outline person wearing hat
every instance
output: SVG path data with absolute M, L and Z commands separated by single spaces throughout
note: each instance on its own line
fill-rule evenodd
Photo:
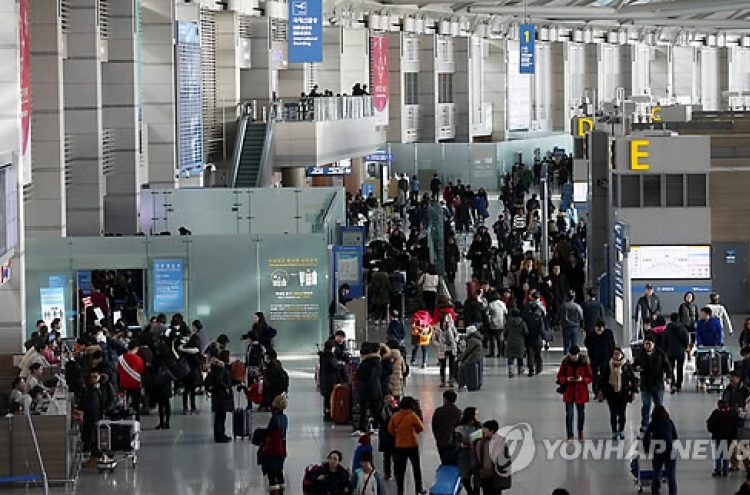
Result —
M 574 440 L 573 422 L 574 410 L 577 410 L 577 425 L 578 441 L 584 441 L 585 404 L 589 402 L 589 392 L 588 385 L 593 381 L 593 375 L 587 358 L 581 355 L 580 348 L 574 344 L 570 349 L 569 353 L 563 360 L 557 374 L 558 391 L 562 393 L 566 411 L 566 429 L 568 442 Z
M 643 348 L 634 358 L 633 364 L 635 371 L 640 372 L 640 388 L 642 404 L 641 413 L 641 432 L 645 432 L 649 423 L 652 401 L 655 407 L 663 405 L 664 383 L 671 383 L 672 371 L 666 354 L 655 346 L 653 334 L 647 334 L 644 339 Z
M 654 287 L 650 284 L 645 285 L 645 294 L 640 297 L 637 302 L 634 315 L 634 319 L 639 320 L 639 315 L 641 320 L 649 320 L 653 323 L 661 314 L 662 310 L 659 297 L 654 292 Z
M 271 405 L 271 417 L 266 428 L 266 436 L 261 446 L 258 458 L 264 475 L 268 477 L 270 495 L 283 495 L 285 487 L 283 469 L 287 454 L 286 443 L 286 436 L 288 428 L 288 419 L 284 412 L 288 405 L 287 394 L 281 394 L 274 398 Z
M 370 434 L 366 434 L 361 435 L 358 439 L 358 445 L 354 453 L 352 461 L 352 473 L 356 472 L 357 470 L 361 468 L 361 461 L 363 454 L 368 453 L 372 454 L 373 450 L 371 443 L 371 438 Z

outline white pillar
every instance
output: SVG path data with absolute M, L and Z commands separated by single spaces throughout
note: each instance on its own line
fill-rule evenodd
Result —
M 67 37 L 68 58 L 64 62 L 65 120 L 66 132 L 71 138 L 71 183 L 67 198 L 67 235 L 90 236 L 100 236 L 104 229 L 104 209 L 105 181 L 102 164 L 102 111 L 100 33 L 98 9 L 98 0 L 71 0 L 69 31 Z

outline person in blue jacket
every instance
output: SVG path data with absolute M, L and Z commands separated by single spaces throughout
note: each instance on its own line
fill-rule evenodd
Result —
M 700 318 L 697 323 L 696 328 L 696 345 L 699 347 L 705 346 L 712 347 L 719 347 L 723 346 L 723 331 L 721 323 L 719 319 L 712 316 L 712 309 L 705 307 L 700 310 Z

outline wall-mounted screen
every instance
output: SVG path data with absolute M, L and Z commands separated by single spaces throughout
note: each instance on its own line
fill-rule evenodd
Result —
M 629 256 L 629 275 L 631 279 L 644 279 L 648 280 L 661 279 L 711 279 L 711 246 L 632 246 Z

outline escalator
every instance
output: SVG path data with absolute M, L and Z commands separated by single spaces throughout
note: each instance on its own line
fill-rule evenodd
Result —
M 238 142 L 235 148 L 235 152 L 240 154 L 234 158 L 236 169 L 234 176 L 233 187 L 256 187 L 260 186 L 259 181 L 263 156 L 263 151 L 267 133 L 267 123 L 250 122 L 246 117 L 245 123 L 238 128 L 243 131 L 241 135 L 238 131 Z

